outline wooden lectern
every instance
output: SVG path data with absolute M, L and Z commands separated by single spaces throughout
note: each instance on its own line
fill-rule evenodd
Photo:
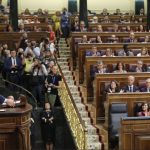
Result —
M 10 108 L 4 108 L 4 112 L 1 108 L 0 117 L 0 150 L 29 150 L 31 149 L 30 142 L 30 116 L 32 108 L 32 106 L 28 104 L 25 105 L 20 107 Z

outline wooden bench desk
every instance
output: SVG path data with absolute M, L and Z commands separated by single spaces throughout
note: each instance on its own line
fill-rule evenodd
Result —
M 77 65 L 78 63 L 79 69 L 79 83 L 83 83 L 84 79 L 84 69 L 86 53 L 87 50 L 91 50 L 93 44 L 85 44 L 79 43 L 78 46 L 78 59 L 74 59 L 74 62 L 75 60 Z M 123 49 L 123 43 L 113 44 L 109 43 L 105 44 L 107 43 L 104 43 L 100 44 L 94 44 L 97 48 L 99 50 L 106 50 L 107 48 L 111 48 L 113 52 L 119 51 L 119 50 Z M 141 49 L 143 47 L 148 47 L 146 48 L 150 49 L 150 44 L 142 43 L 129 43 L 128 46 L 130 50 L 131 48 L 133 52 L 137 50 L 137 49 Z
M 116 80 L 119 84 L 121 89 L 123 86 L 127 85 L 127 79 L 129 75 L 133 75 L 135 78 L 135 85 L 139 85 L 139 82 L 141 82 L 143 83 L 146 79 L 150 77 L 150 73 L 127 73 L 121 74 L 113 73 L 111 74 L 96 74 L 96 75 L 95 79 L 93 83 L 94 91 L 93 89 L 94 97 L 93 106 L 95 107 L 96 119 L 98 119 L 103 120 L 105 115 L 104 110 L 104 102 L 106 99 L 106 94 L 105 96 L 104 91 L 106 87 L 112 80 Z M 121 96 L 120 98 L 122 98 Z
M 102 61 L 104 64 L 104 66 L 108 66 L 110 69 L 110 67 L 113 68 L 115 64 L 116 65 L 118 62 L 122 62 L 125 66 L 126 64 L 126 67 L 129 67 L 130 64 L 137 64 L 138 59 L 139 60 L 143 61 L 144 64 L 150 64 L 150 58 L 149 56 L 145 57 L 133 57 L 135 56 L 131 57 L 132 56 L 125 57 L 120 57 L 118 56 L 114 57 L 86 57 L 85 69 L 85 73 L 82 75 L 87 78 L 84 80 L 86 81 L 87 95 L 87 103 L 88 101 L 92 96 L 93 98 L 93 95 L 91 91 L 93 90 L 92 88 L 92 84 L 91 73 L 90 75 L 92 67 L 96 65 L 97 63 L 97 61 Z
M 71 35 L 72 36 L 71 41 L 71 45 L 72 57 L 74 69 L 75 69 L 76 65 L 76 59 L 78 56 L 78 52 L 79 50 L 74 47 L 78 44 L 75 41 L 76 38 L 81 38 L 84 36 L 82 35 L 87 35 L 88 39 L 93 38 L 97 38 L 95 37 L 99 35 L 100 37 L 101 35 L 102 41 L 108 41 L 106 40 L 114 34 L 115 35 L 119 38 L 121 43 L 123 43 L 124 39 L 128 38 L 129 37 L 129 33 L 125 32 L 105 32 L 101 33 L 95 32 L 72 32 Z M 135 33 L 135 37 L 137 38 L 144 37 L 147 35 L 148 36 L 150 36 L 150 32 L 143 32 L 141 33 Z M 95 45 L 95 43 L 92 43 L 92 45 Z M 106 46 L 109 43 L 107 42 Z M 113 45 L 112 42 L 111 44 Z

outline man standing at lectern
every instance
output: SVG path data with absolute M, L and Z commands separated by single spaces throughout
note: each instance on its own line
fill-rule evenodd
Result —
M 10 98 L 5 98 L 4 96 L 0 95 L 0 105 L 4 103 L 5 102 L 8 106 L 13 107 L 14 107 L 15 104 L 13 99 L 9 97 Z

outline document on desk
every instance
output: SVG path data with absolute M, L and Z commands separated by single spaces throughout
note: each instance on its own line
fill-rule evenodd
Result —
M 14 101 L 15 104 L 20 104 L 21 101 L 19 100 Z M 7 104 L 8 103 L 3 103 L 2 106 L 6 106 Z

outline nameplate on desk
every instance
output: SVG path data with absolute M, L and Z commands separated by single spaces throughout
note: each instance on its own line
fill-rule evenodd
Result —
M 0 112 L 5 112 L 7 110 L 3 109 L 0 109 Z

